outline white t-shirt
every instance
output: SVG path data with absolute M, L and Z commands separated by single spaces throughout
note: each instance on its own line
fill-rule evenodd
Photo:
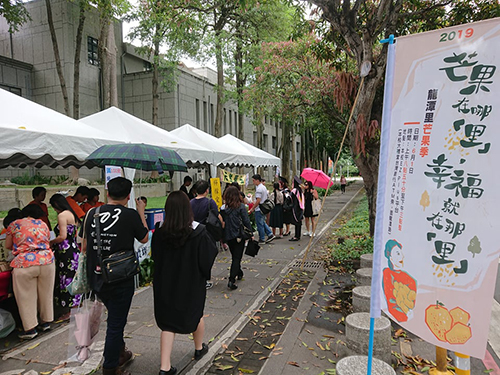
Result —
M 257 187 L 256 185 L 255 199 L 256 201 L 259 197 L 260 199 L 260 203 L 261 203 L 265 202 L 268 198 L 268 192 L 264 185 L 265 184 L 260 183 Z M 257 208 L 256 207 L 255 211 L 260 211 L 260 207 L 258 205 Z

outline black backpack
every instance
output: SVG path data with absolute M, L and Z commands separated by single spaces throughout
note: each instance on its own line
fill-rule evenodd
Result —
M 289 191 L 283 191 L 284 201 L 283 206 L 283 210 L 286 212 L 288 212 L 292 210 L 293 208 L 293 199 L 291 195 L 292 193 Z
M 208 204 L 208 211 L 205 225 L 208 232 L 216 242 L 222 240 L 223 236 L 223 229 L 221 221 L 219 220 L 218 213 L 214 211 L 211 207 L 210 201 L 207 198 Z

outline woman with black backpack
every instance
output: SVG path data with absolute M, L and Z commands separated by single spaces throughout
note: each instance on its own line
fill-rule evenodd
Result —
M 224 234 L 224 240 L 227 244 L 231 253 L 232 259 L 228 284 L 229 289 L 234 290 L 239 287 L 235 284 L 236 279 L 242 280 L 243 276 L 243 272 L 241 268 L 241 262 L 245 246 L 245 241 L 249 239 L 253 239 L 253 229 L 250 222 L 245 204 L 241 200 L 240 193 L 237 188 L 233 186 L 229 186 L 224 193 L 224 199 L 225 203 L 221 208 L 221 214 L 225 223 Z

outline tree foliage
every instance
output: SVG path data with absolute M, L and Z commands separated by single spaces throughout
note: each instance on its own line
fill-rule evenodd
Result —
M 268 43 L 262 43 L 262 64 L 255 69 L 255 81 L 246 92 L 246 101 L 254 112 L 263 114 L 282 121 L 283 131 L 281 154 L 283 162 L 283 174 L 289 177 L 288 163 L 290 149 L 286 146 L 293 143 L 294 130 L 298 123 L 303 124 L 299 132 L 308 129 L 314 129 L 313 133 L 309 132 L 315 138 L 330 133 L 338 133 L 338 124 L 346 124 L 348 112 L 353 99 L 355 88 L 355 82 L 351 74 L 336 71 L 330 63 L 322 61 L 315 56 L 313 46 L 318 43 L 314 35 L 310 34 L 306 37 L 295 41 Z M 326 149 L 327 142 L 310 139 L 306 144 L 314 144 Z
M 379 40 L 393 34 L 397 36 L 430 30 L 438 28 L 492 17 L 498 15 L 499 2 L 490 0 L 461 0 L 457 1 L 445 0 L 382 0 L 378 1 L 346 0 L 307 0 L 307 2 L 317 7 L 318 12 L 330 27 L 324 39 L 331 41 L 332 45 L 323 48 L 323 57 L 337 61 L 340 51 L 355 61 L 356 71 L 360 71 L 361 65 L 365 62 L 371 63 L 371 69 L 368 75 L 360 81 L 359 96 L 353 110 L 353 118 L 349 124 L 350 146 L 360 172 L 363 177 L 369 205 L 371 234 L 373 234 L 375 220 L 379 146 L 379 124 L 381 116 L 383 88 L 382 87 L 387 57 L 387 47 L 379 45 Z
M 20 29 L 18 28 L 31 19 L 27 10 L 24 5 L 22 0 L 0 0 L 0 16 L 5 18 L 9 26 L 9 32 L 12 33 Z

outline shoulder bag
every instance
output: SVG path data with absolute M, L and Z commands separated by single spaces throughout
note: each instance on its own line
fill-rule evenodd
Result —
M 312 212 L 314 216 L 319 215 L 319 214 L 321 210 L 321 200 L 319 199 L 313 199 L 311 203 L 312 205 Z
M 97 250 L 98 260 L 101 270 L 104 283 L 109 284 L 114 283 L 128 279 L 139 273 L 140 269 L 138 260 L 134 250 L 133 249 L 114 253 L 104 258 L 102 256 L 102 247 L 100 235 L 100 216 L 99 211 L 100 207 L 97 207 L 94 216 L 96 227 Z
M 269 199 L 266 199 L 264 202 L 259 204 L 259 206 L 261 213 L 265 215 L 272 211 L 273 210 L 275 205 L 274 202 Z
M 243 239 L 243 240 L 247 240 L 253 237 L 253 231 L 252 231 L 245 226 L 242 219 L 242 214 L 240 209 L 238 212 L 239 221 L 240 225 L 240 233 L 239 237 Z
M 79 294 L 87 294 L 90 290 L 90 286 L 88 277 L 87 272 L 87 258 L 86 249 L 81 249 L 86 251 L 85 252 L 81 251 L 80 252 L 78 260 L 78 266 L 72 281 L 66 288 L 70 295 L 75 296 Z M 85 235 L 86 225 L 88 215 L 86 214 L 83 226 L 83 239 L 85 239 Z

